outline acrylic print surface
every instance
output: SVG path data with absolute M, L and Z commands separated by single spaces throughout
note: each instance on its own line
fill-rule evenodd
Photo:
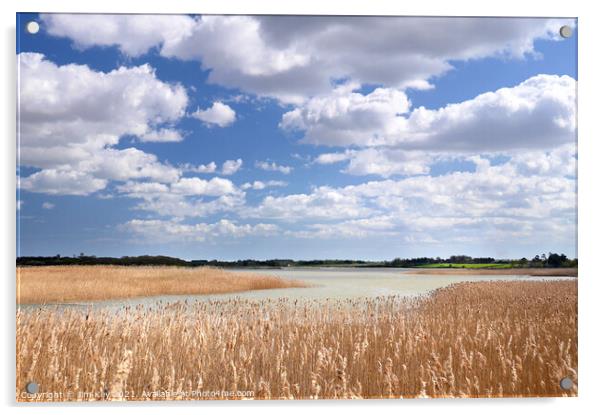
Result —
M 51 401 L 258 399 L 306 399 L 575 396 L 577 392 L 577 172 L 576 89 L 577 19 L 564 18 L 515 18 L 18 14 L 18 123 L 16 400 L 24 402 Z

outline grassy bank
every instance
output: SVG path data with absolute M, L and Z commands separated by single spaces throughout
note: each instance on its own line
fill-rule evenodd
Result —
M 383 297 L 368 299 L 312 301 L 283 300 L 203 302 L 131 309 L 118 314 L 96 310 L 75 310 L 61 311 L 51 307 L 38 311 L 20 311 L 17 315 L 17 400 L 29 400 L 22 392 L 27 381 L 34 380 L 40 384 L 40 392 L 63 392 L 62 399 L 98 400 L 127 398 L 134 400 L 176 398 L 233 398 L 244 396 L 259 399 L 318 398 L 446 397 L 549 396 L 576 395 L 577 388 L 564 392 L 559 386 L 560 379 L 568 376 L 577 382 L 577 281 L 544 281 L 459 283 L 423 298 Z M 224 391 L 227 395 L 202 395 L 208 391 Z
M 231 272 L 209 267 L 190 268 L 158 266 L 141 266 L 135 267 L 113 266 L 49 266 L 45 267 L 17 267 L 17 302 L 21 304 L 35 304 L 106 300 L 135 297 L 163 295 L 178 295 L 215 294 L 265 289 L 299 287 L 305 286 L 303 282 L 283 279 L 274 276 L 270 276 Z
M 578 268 L 426 268 L 420 269 L 416 268 L 406 272 L 404 275 L 484 275 L 517 275 L 540 276 L 562 276 L 577 277 L 578 273 Z

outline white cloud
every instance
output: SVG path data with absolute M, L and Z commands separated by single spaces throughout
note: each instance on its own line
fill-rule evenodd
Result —
M 121 228 L 143 238 L 148 241 L 176 241 L 180 242 L 191 241 L 201 241 L 212 240 L 218 238 L 239 238 L 247 236 L 260 236 L 271 235 L 279 229 L 276 225 L 263 223 L 253 224 L 241 224 L 225 219 L 219 221 L 214 223 L 202 223 L 188 224 L 175 220 L 147 220 L 133 219 L 122 225 Z
M 337 163 L 348 160 L 352 155 L 354 153 L 348 150 L 342 153 L 324 153 L 315 158 L 314 163 L 326 165 L 331 164 Z
M 280 126 L 286 130 L 298 130 L 304 133 L 303 142 L 308 143 L 335 146 L 371 146 L 385 144 L 402 129 L 405 119 L 399 115 L 409 111 L 410 103 L 405 93 L 396 89 L 378 88 L 367 95 L 352 91 L 357 88 L 358 84 L 346 84 L 336 88 L 329 94 L 312 98 L 307 103 L 284 114 Z
M 491 161 L 478 157 L 472 159 L 477 167 L 475 172 L 455 172 L 437 176 L 417 176 L 394 180 L 382 180 L 336 188 L 325 186 L 316 188 L 309 193 L 266 197 L 258 207 L 245 208 L 240 214 L 253 218 L 282 220 L 297 226 L 289 227 L 291 236 L 330 238 L 390 236 L 395 234 L 398 239 L 417 240 L 446 241 L 446 243 L 473 241 L 499 241 L 546 244 L 574 239 L 576 212 L 575 199 L 576 185 L 575 170 L 576 148 L 568 146 L 542 153 L 538 151 L 523 154 L 498 165 L 492 165 Z M 539 158 L 539 163 L 529 165 L 529 160 Z
M 538 75 L 528 79 L 516 86 L 482 94 L 473 99 L 457 104 L 450 104 L 438 110 L 428 110 L 422 107 L 412 111 L 408 118 L 407 133 L 403 133 L 393 139 L 394 144 L 407 142 L 410 148 L 440 149 L 452 151 L 469 152 L 505 151 L 523 149 L 549 149 L 575 140 L 576 118 L 576 81 L 569 76 L 545 75 Z
M 244 207 L 245 203 L 245 195 L 242 191 L 230 194 L 227 194 L 217 197 L 212 200 L 206 200 L 206 197 L 191 197 L 187 195 L 168 193 L 148 194 L 135 208 L 141 211 L 148 212 L 153 215 L 164 217 L 176 218 L 197 217 L 205 217 L 215 214 L 235 213 Z M 128 196 L 133 197 L 137 197 L 138 195 L 133 194 Z
M 242 167 L 243 163 L 242 159 L 238 158 L 240 159 L 234 160 L 228 160 L 223 163 L 222 168 L 222 174 L 225 175 L 231 175 L 235 173 Z
M 181 178 L 178 182 L 171 184 L 171 192 L 175 194 L 186 195 L 196 195 L 219 196 L 234 193 L 236 193 L 237 189 L 231 181 L 223 178 L 215 177 L 209 180 L 205 180 L 194 177 L 192 178 Z
M 348 174 L 355 175 L 376 175 L 387 178 L 394 175 L 407 175 L 428 174 L 434 157 L 425 152 L 417 151 L 406 151 L 393 148 L 380 147 L 378 148 L 369 148 L 361 150 L 347 150 L 341 153 L 324 153 L 315 158 L 314 163 L 325 165 L 333 164 L 348 161 L 347 167 L 341 171 Z
M 19 54 L 21 137 L 21 163 L 36 172 L 20 179 L 22 189 L 53 194 L 86 195 L 105 188 L 114 180 L 119 194 L 139 201 L 135 208 L 144 212 L 145 218 L 129 221 L 123 228 L 148 239 L 197 240 L 275 232 L 274 224 L 243 224 L 227 219 L 213 223 L 187 223 L 183 219 L 218 214 L 287 222 L 286 236 L 305 238 L 367 238 L 380 235 L 406 244 L 473 241 L 548 242 L 574 239 L 576 213 L 575 81 L 567 76 L 537 75 L 518 85 L 485 93 L 466 101 L 436 109 L 412 108 L 405 88 L 430 88 L 432 79 L 452 69 L 454 61 L 489 57 L 528 59 L 536 39 L 556 39 L 558 27 L 568 21 L 556 19 L 487 19 L 211 16 L 42 15 L 43 25 L 51 35 L 73 38 L 78 48 L 116 45 L 125 54 L 138 57 L 154 47 L 164 57 L 199 61 L 212 83 L 297 105 L 281 117 L 282 129 L 302 133 L 302 143 L 338 147 L 313 159 L 315 164 L 341 163 L 342 172 L 354 175 L 375 175 L 390 179 L 343 187 L 321 186 L 304 193 L 265 197 L 257 206 L 247 206 L 244 190 L 261 190 L 283 182 L 246 182 L 239 188 L 225 178 L 202 179 L 182 177 L 183 172 L 217 173 L 218 164 L 174 166 L 136 148 L 116 148 L 122 136 L 135 136 L 139 141 L 176 142 L 184 138 L 174 126 L 184 115 L 188 101 L 185 88 L 160 81 L 148 64 L 101 73 L 82 65 L 56 65 L 38 54 Z M 207 125 L 225 127 L 236 121 L 236 112 L 222 101 L 192 114 Z M 435 161 L 448 158 L 474 162 L 475 171 L 426 176 Z M 256 168 L 290 174 L 293 168 L 268 160 L 255 162 Z M 232 174 L 243 165 L 241 159 L 223 162 L 221 174 Z M 384 85 L 366 93 L 365 85 Z
M 353 146 L 361 147 L 396 146 L 403 149 L 478 153 L 521 149 L 550 148 L 575 140 L 575 113 L 576 83 L 569 76 L 537 75 L 511 88 L 502 88 L 494 92 L 488 92 L 458 104 L 450 104 L 437 110 L 431 110 L 421 107 L 409 112 L 409 102 L 403 92 L 384 88 L 378 88 L 366 95 L 351 90 L 355 85 L 339 87 L 329 94 L 312 98 L 307 103 L 284 114 L 280 126 L 286 130 L 298 130 L 303 132 L 303 142 L 319 145 L 346 147 Z
M 48 202 L 44 202 L 43 204 L 42 202 L 42 208 L 45 209 L 50 210 L 54 208 L 56 206 L 52 203 Z
M 286 175 L 290 174 L 293 169 L 292 167 L 283 165 L 279 165 L 274 162 L 264 161 L 256 161 L 255 166 L 260 169 L 268 171 L 277 171 Z
M 512 158 L 513 165 L 514 163 L 518 171 L 525 175 L 556 176 L 568 176 L 577 177 L 577 167 L 576 146 L 573 142 L 565 145 L 552 150 L 546 153 L 538 152 L 517 152 Z
M 140 141 L 145 142 L 179 142 L 183 140 L 183 137 L 179 131 L 171 129 L 162 129 L 154 131 L 150 131 L 140 136 Z
M 217 170 L 217 164 L 213 161 L 205 165 L 201 164 L 196 166 L 188 163 L 180 165 L 181 170 L 186 172 L 203 173 L 215 173 Z M 243 160 L 239 158 L 235 160 L 227 160 L 222 163 L 221 174 L 224 175 L 232 175 L 236 173 L 241 168 L 243 164 Z
M 114 180 L 124 181 L 130 179 L 143 178 L 147 178 L 162 182 L 173 182 L 179 179 L 180 173 L 178 169 L 165 163 L 161 163 L 154 154 L 149 154 L 135 148 L 127 148 L 122 150 L 118 150 L 109 148 L 92 155 L 88 159 L 77 164 L 78 169 L 92 173 L 98 177 Z
M 189 164 L 185 164 L 179 167 L 184 171 L 188 172 L 201 173 L 213 173 L 215 172 L 217 168 L 217 164 L 213 161 L 205 165 L 201 164 L 201 165 L 196 166 Z
M 86 195 L 105 188 L 107 184 L 107 180 L 103 179 L 99 179 L 85 173 L 72 170 L 45 169 L 21 179 L 20 183 L 22 189 L 31 191 L 57 195 Z
M 190 115 L 204 122 L 206 126 L 213 126 L 226 127 L 232 124 L 236 119 L 236 114 L 234 110 L 227 105 L 220 102 L 214 102 L 211 107 L 204 110 L 199 109 Z
M 241 188 L 245 190 L 249 189 L 258 190 L 262 190 L 269 187 L 283 187 L 287 185 L 287 183 L 283 181 L 279 181 L 272 180 L 265 182 L 261 181 L 257 181 L 244 183 L 241 187 Z
M 317 188 L 309 194 L 294 194 L 276 197 L 267 195 L 258 207 L 250 207 L 242 212 L 243 216 L 276 219 L 288 221 L 317 220 L 334 220 L 369 216 L 376 211 L 372 208 L 364 205 L 360 197 L 326 186 Z
M 396 88 L 429 88 L 429 80 L 450 70 L 452 61 L 492 57 L 521 58 L 534 52 L 533 44 L 536 39 L 559 39 L 558 28 L 565 24 L 574 25 L 574 20 L 525 18 L 354 17 L 332 16 L 315 17 L 293 16 L 197 16 L 83 15 L 48 14 L 40 16 L 50 34 L 71 38 L 80 47 L 117 45 L 125 54 L 136 56 L 156 46 L 162 56 L 201 62 L 203 69 L 209 70 L 209 81 L 228 87 L 237 88 L 262 96 L 274 97 L 286 102 L 302 103 L 308 97 L 330 91 L 332 79 L 346 79 L 363 84 L 384 84 Z
M 155 197 L 160 194 L 166 194 L 169 192 L 169 188 L 166 184 L 153 182 L 139 182 L 129 181 L 121 185 L 117 186 L 117 191 L 121 193 L 126 193 L 130 197 L 134 198 L 151 199 Z
M 370 218 L 347 220 L 336 223 L 330 223 L 326 224 L 318 223 L 309 225 L 305 230 L 288 232 L 289 235 L 300 238 L 322 238 L 326 239 L 333 238 L 364 238 L 373 236 L 377 234 L 380 236 L 397 236 L 395 220 L 391 217 L 387 216 L 378 216 Z
M 25 202 L 21 200 L 17 200 L 16 206 L 17 210 L 21 210 L 22 207 L 24 203 Z
M 428 153 L 385 148 L 368 148 L 350 153 L 349 163 L 343 172 L 353 175 L 376 175 L 387 178 L 394 175 L 402 175 L 406 176 L 410 175 L 427 174 L 430 172 L 430 165 L 432 161 L 432 157 Z
M 128 15 L 58 14 L 43 14 L 41 17 L 47 31 L 51 35 L 72 38 L 78 48 L 88 48 L 94 46 L 118 46 L 122 52 L 131 56 L 137 56 L 160 44 L 178 42 L 184 38 L 191 35 L 194 24 L 194 20 L 186 16 L 166 15 L 150 15 L 138 14 Z
M 106 73 L 95 71 L 84 65 L 71 64 L 58 66 L 38 53 L 20 53 L 19 57 L 20 165 L 42 169 L 20 181 L 25 190 L 45 193 L 86 195 L 102 189 L 112 180 L 123 180 L 146 177 L 162 181 L 174 181 L 181 175 L 177 169 L 159 161 L 156 156 L 134 148 L 114 149 L 122 136 L 133 135 L 142 139 L 174 139 L 177 132 L 162 125 L 176 122 L 184 115 L 188 99 L 184 87 L 164 83 L 157 79 L 153 70 L 148 64 L 130 68 L 122 67 Z

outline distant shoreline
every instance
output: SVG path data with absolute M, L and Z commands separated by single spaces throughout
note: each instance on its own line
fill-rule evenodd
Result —
M 578 268 L 512 268 L 492 269 L 482 268 L 478 269 L 464 268 L 415 268 L 402 273 L 405 275 L 517 275 L 540 276 L 560 276 L 577 277 L 578 273 Z

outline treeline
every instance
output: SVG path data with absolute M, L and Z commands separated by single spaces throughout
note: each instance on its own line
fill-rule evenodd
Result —
M 194 260 L 190 261 L 192 266 L 204 266 L 227 267 L 276 267 L 280 268 L 285 267 L 298 266 L 360 266 L 372 263 L 368 261 L 354 260 L 303 260 L 281 259 L 260 260 L 244 259 L 246 260 L 229 261 L 207 260 Z
M 193 260 L 189 261 L 178 258 L 166 256 L 152 256 L 148 255 L 140 256 L 126 256 L 118 258 L 110 257 L 99 257 L 81 254 L 77 256 L 70 257 L 58 255 L 50 257 L 36 256 L 18 257 L 15 263 L 19 266 L 47 266 L 70 265 L 111 265 L 134 266 L 154 265 L 177 266 L 186 266 L 190 267 L 205 266 L 240 268 L 248 267 L 253 268 L 266 267 L 277 268 L 293 266 L 355 266 L 368 264 L 370 262 L 358 260 L 304 260 L 280 259 L 258 260 L 249 259 L 233 261 L 207 260 Z
M 44 257 L 40 256 L 32 257 L 18 257 L 15 263 L 19 266 L 47 266 L 70 265 L 114 265 L 131 266 L 154 265 L 185 266 L 191 266 L 190 262 L 177 258 L 166 256 L 151 256 L 147 255 L 141 256 L 126 256 L 118 258 L 110 257 L 104 257 L 88 256 L 82 255 L 71 257 L 57 255 L 52 257 Z
M 490 257 L 472 257 L 464 255 L 455 255 L 445 259 L 438 257 L 435 258 L 425 257 L 405 259 L 397 258 L 391 261 L 387 261 L 381 266 L 390 267 L 413 267 L 437 264 L 502 264 L 509 265 L 513 267 L 536 268 L 553 267 L 578 267 L 578 259 L 570 259 L 564 254 L 551 253 L 545 254 L 537 255 L 531 259 L 524 258 L 518 259 L 497 259 Z
M 303 260 L 281 259 L 257 260 L 249 259 L 233 261 L 207 260 L 193 260 L 189 261 L 178 258 L 166 256 L 126 256 L 118 258 L 110 257 L 99 257 L 83 254 L 71 257 L 57 255 L 50 257 L 36 256 L 18 257 L 15 263 L 19 266 L 47 266 L 70 265 L 111 265 L 134 266 L 154 265 L 195 267 L 200 266 L 209 266 L 229 268 L 258 268 L 265 267 L 274 268 L 312 266 L 341 266 L 376 267 L 398 267 L 405 268 L 436 264 L 508 264 L 514 267 L 577 267 L 577 259 L 570 259 L 564 254 L 551 253 L 538 255 L 531 259 L 523 258 L 517 260 L 503 259 L 497 259 L 490 257 L 472 257 L 464 255 L 455 255 L 445 259 L 438 257 L 425 257 L 405 259 L 397 258 L 391 261 L 338 260 L 334 259 L 320 260 Z

